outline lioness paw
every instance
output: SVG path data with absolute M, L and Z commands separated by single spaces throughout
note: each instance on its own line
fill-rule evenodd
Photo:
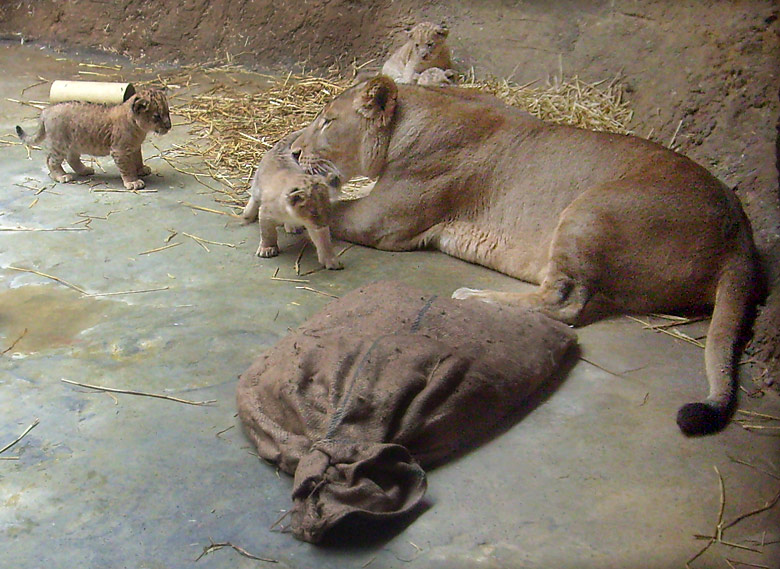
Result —
M 129 190 L 139 190 L 145 188 L 145 182 L 142 180 L 137 180 L 133 181 L 124 181 L 124 187 Z
M 279 252 L 278 246 L 265 247 L 261 244 L 258 248 L 256 252 L 256 256 L 264 258 L 268 258 L 278 256 Z
M 461 287 L 453 292 L 451 296 L 454 299 L 459 300 L 463 300 L 474 297 L 479 298 L 484 298 L 484 291 L 477 289 L 473 289 L 465 287 Z

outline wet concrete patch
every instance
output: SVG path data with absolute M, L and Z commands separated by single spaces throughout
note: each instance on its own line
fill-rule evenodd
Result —
M 27 354 L 65 347 L 74 347 L 84 342 L 79 337 L 80 333 L 101 321 L 110 310 L 110 303 L 92 298 L 84 298 L 80 293 L 55 285 L 42 285 L 40 286 L 24 286 L 0 291 L 0 331 L 6 345 L 3 349 L 11 348 L 11 354 Z

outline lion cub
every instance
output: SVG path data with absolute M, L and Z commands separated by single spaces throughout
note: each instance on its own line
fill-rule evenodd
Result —
M 422 22 L 413 27 L 409 33 L 409 41 L 390 56 L 382 68 L 382 74 L 387 75 L 398 83 L 416 84 L 420 74 L 431 68 L 438 68 L 445 72 L 452 67 L 449 49 L 445 42 L 449 32 L 445 25 L 437 25 L 427 22 Z
M 330 237 L 329 222 L 331 191 L 340 188 L 339 178 L 332 174 L 327 175 L 307 174 L 292 156 L 290 147 L 302 131 L 296 131 L 283 138 L 263 156 L 252 181 L 249 200 L 241 215 L 247 223 L 258 219 L 261 233 L 261 240 L 256 253 L 258 257 L 273 257 L 278 255 L 277 226 L 282 224 L 286 226 L 305 227 L 317 251 L 318 261 L 328 269 L 343 269 L 342 265 L 334 253 Z
M 150 174 L 151 169 L 143 164 L 141 146 L 148 132 L 152 130 L 159 134 L 165 134 L 171 129 L 171 123 L 167 99 L 162 91 L 155 89 L 146 89 L 138 92 L 123 103 L 114 106 L 80 102 L 64 102 L 53 105 L 42 112 L 37 132 L 29 136 L 20 126 L 16 126 L 17 134 L 25 144 L 36 144 L 46 139 L 48 148 L 47 163 L 52 178 L 58 182 L 71 182 L 76 176 L 63 170 L 62 163 L 65 159 L 77 175 L 85 176 L 94 174 L 94 170 L 81 162 L 81 153 L 96 156 L 111 155 L 118 167 L 125 187 L 130 190 L 137 190 L 146 187 L 140 177 Z

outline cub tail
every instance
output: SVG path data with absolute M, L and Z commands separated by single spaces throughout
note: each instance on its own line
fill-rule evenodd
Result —
M 20 139 L 26 144 L 36 144 L 41 142 L 45 138 L 46 134 L 44 123 L 40 121 L 38 129 L 34 135 L 30 135 L 23 130 L 20 126 L 16 125 L 16 132 Z
M 709 387 L 709 395 L 703 402 L 688 403 L 679 409 L 676 422 L 684 434 L 690 436 L 703 435 L 720 431 L 729 421 L 736 406 L 736 359 L 741 346 L 742 332 L 749 321 L 758 291 L 758 274 L 754 254 L 748 250 L 723 268 L 717 287 L 713 313 L 707 336 L 705 351 L 705 364 Z

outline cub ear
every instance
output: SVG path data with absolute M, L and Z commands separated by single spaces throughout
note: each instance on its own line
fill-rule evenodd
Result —
M 393 80 L 386 76 L 381 75 L 370 79 L 356 87 L 357 91 L 353 102 L 355 111 L 365 118 L 383 127 L 388 125 L 396 109 L 397 87 Z
M 341 181 L 340 177 L 336 174 L 332 173 L 328 173 L 326 176 L 326 182 L 331 188 L 338 189 L 341 185 Z
M 306 201 L 307 196 L 305 190 L 298 188 L 293 188 L 289 193 L 287 197 L 288 203 L 293 206 L 297 205 Z
M 138 114 L 147 110 L 150 106 L 150 102 L 147 98 L 136 95 L 134 100 L 132 104 L 132 109 L 135 114 Z
M 442 25 L 436 26 L 435 31 L 437 34 L 443 38 L 447 38 L 449 31 L 447 25 L 444 23 L 440 24 Z

